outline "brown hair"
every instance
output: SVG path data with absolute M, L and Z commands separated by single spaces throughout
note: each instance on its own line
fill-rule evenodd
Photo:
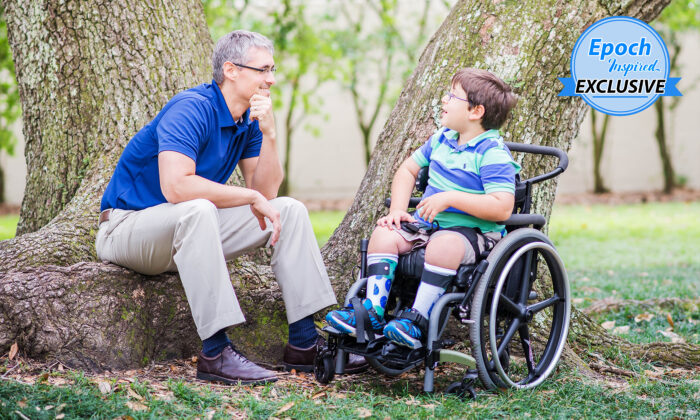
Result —
M 498 77 L 488 71 L 474 68 L 465 68 L 458 71 L 452 78 L 451 83 L 453 87 L 458 82 L 466 94 L 470 108 L 481 104 L 485 110 L 481 123 L 482 127 L 487 130 L 500 128 L 508 116 L 510 110 L 515 106 L 517 99 L 510 86 Z

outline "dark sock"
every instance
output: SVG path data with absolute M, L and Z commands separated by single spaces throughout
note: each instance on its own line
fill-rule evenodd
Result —
M 203 340 L 203 354 L 208 357 L 213 357 L 221 353 L 225 347 L 231 343 L 224 329 L 222 329 L 207 339 Z
M 289 344 L 297 347 L 306 349 L 315 344 L 318 336 L 313 319 L 312 315 L 295 322 L 290 324 L 289 325 Z

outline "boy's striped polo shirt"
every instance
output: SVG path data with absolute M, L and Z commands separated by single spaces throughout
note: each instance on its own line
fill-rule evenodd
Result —
M 458 145 L 459 132 L 443 128 L 432 135 L 426 143 L 413 153 L 412 158 L 421 167 L 429 166 L 429 179 L 423 199 L 440 192 L 455 190 L 475 194 L 486 194 L 496 192 L 505 192 L 514 193 L 515 185 L 515 175 L 522 169 L 513 159 L 498 131 L 494 129 L 485 132 L 462 145 Z M 505 226 L 478 218 L 452 207 L 450 207 L 437 215 L 436 219 L 442 228 L 461 226 L 480 228 L 482 232 L 501 232 L 505 234 Z M 422 220 L 417 213 L 415 217 Z

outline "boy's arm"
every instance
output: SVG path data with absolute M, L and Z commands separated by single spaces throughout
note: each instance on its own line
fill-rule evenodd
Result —
M 391 203 L 390 212 L 398 210 L 403 211 L 407 209 L 411 195 L 420 167 L 413 159 L 409 157 L 401 165 L 393 178 L 391 192 Z
M 377 222 L 377 226 L 386 226 L 390 228 L 394 225 L 397 230 L 401 228 L 401 221 L 407 221 L 412 222 L 416 220 L 406 212 L 420 166 L 415 162 L 413 158 L 409 157 L 401 165 L 393 178 L 391 190 L 391 204 L 388 216 L 380 218 Z
M 432 222 L 436 215 L 449 207 L 453 207 L 480 219 L 497 222 L 508 219 L 512 213 L 514 202 L 514 196 L 512 193 L 500 191 L 486 194 L 474 194 L 458 191 L 448 191 L 435 194 L 423 200 L 418 206 L 419 213 L 423 219 Z

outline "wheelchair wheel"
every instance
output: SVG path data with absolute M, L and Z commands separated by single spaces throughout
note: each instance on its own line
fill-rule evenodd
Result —
M 544 381 L 555 368 L 563 350 L 568 332 L 570 313 L 570 287 L 564 266 L 550 240 L 537 229 L 521 228 L 510 233 L 496 245 L 488 256 L 489 266 L 478 284 L 472 300 L 471 317 L 470 338 L 480 380 L 488 388 L 532 388 Z

